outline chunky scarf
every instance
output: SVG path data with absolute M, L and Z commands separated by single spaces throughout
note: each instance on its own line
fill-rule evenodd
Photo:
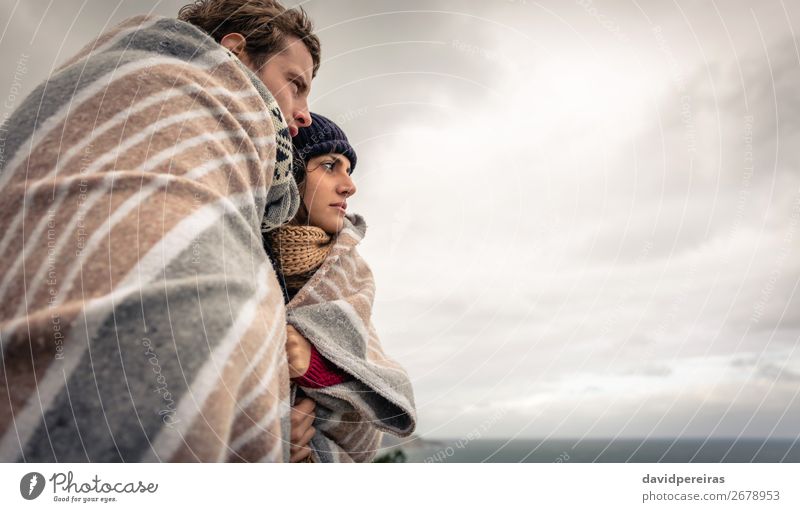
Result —
M 292 219 L 300 202 L 291 171 L 291 139 L 276 101 L 255 74 L 200 29 L 176 19 L 136 16 L 101 35 L 27 97 L 0 128 L 4 141 L 0 158 L 0 338 L 0 462 L 225 461 L 289 461 L 291 390 L 285 352 L 285 305 L 280 287 L 262 245 L 262 232 Z
M 333 246 L 334 239 L 322 229 L 314 226 L 285 225 L 268 233 L 271 248 L 279 270 L 279 278 L 283 278 L 290 298 L 294 296 L 306 283 L 320 267 L 329 254 Z

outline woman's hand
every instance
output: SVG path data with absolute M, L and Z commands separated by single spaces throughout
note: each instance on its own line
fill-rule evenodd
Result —
M 291 431 L 290 438 L 291 442 L 290 453 L 290 462 L 299 462 L 303 460 L 311 453 L 311 449 L 308 445 L 315 432 L 312 424 L 315 418 L 315 402 L 309 398 L 302 398 L 296 405 L 292 407 L 290 418 L 291 424 Z
M 289 374 L 290 378 L 295 378 L 303 376 L 308 370 L 310 364 L 311 354 L 311 344 L 291 325 L 287 325 L 287 333 L 286 350 L 289 367 Z

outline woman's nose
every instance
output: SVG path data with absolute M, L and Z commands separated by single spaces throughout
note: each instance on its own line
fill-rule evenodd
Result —
M 351 178 L 348 175 L 346 179 L 340 184 L 340 188 L 339 190 L 341 194 L 344 194 L 349 197 L 355 195 L 357 188 Z

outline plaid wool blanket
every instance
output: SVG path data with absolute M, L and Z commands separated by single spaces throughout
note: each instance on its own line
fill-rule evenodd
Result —
M 323 356 L 354 377 L 349 381 L 323 388 L 300 388 L 317 403 L 315 424 L 316 432 L 311 444 L 314 462 L 362 462 L 371 461 L 380 445 L 383 431 L 402 437 L 410 435 L 416 427 L 416 413 L 412 387 L 407 373 L 400 365 L 385 354 L 371 319 L 375 288 L 372 272 L 355 248 L 366 233 L 366 224 L 360 215 L 347 215 L 343 230 L 339 233 L 329 254 L 322 265 L 287 305 L 288 322 L 313 344 Z
M 0 274 L 0 461 L 288 461 L 290 387 L 285 349 L 286 317 L 282 292 L 262 245 L 260 229 L 279 225 L 295 215 L 299 199 L 291 173 L 291 141 L 276 102 L 257 77 L 210 37 L 190 24 L 167 18 L 136 17 L 101 35 L 36 89 L 0 127 L 0 256 L 3 270 Z

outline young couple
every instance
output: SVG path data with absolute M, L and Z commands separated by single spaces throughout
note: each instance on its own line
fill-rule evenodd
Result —
M 35 90 L 4 124 L 8 135 L 1 161 L 0 257 L 7 271 L 0 280 L 0 337 L 3 359 L 0 382 L 0 452 L 1 461 L 371 461 L 384 432 L 409 436 L 417 420 L 408 373 L 384 353 L 370 319 L 375 287 L 369 268 L 355 249 L 367 230 L 362 217 L 347 213 L 347 200 L 355 194 L 356 152 L 337 124 L 308 110 L 307 97 L 320 63 L 320 45 L 304 12 L 264 0 L 200 0 L 181 9 L 178 20 L 138 16 L 101 35 Z

